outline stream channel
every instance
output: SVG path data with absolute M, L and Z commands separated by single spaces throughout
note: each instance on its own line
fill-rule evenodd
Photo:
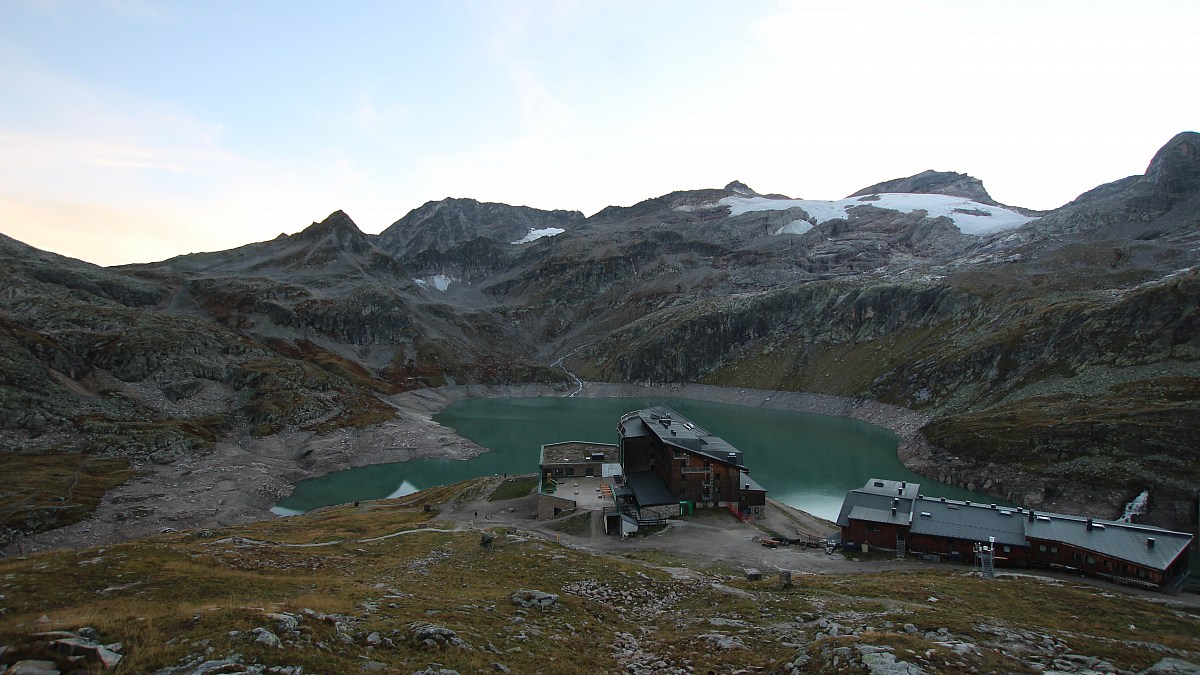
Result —
M 491 451 L 469 460 L 425 459 L 347 469 L 297 483 L 293 494 L 272 508 L 279 515 L 293 515 L 331 504 L 401 496 L 431 487 L 487 475 L 536 473 L 542 444 L 569 441 L 587 441 L 617 444 L 616 426 L 622 413 L 664 404 L 743 451 L 752 476 L 767 489 L 769 497 L 826 519 L 835 519 L 847 490 L 863 486 L 870 477 L 921 482 L 923 494 L 991 503 L 999 501 L 993 497 L 936 482 L 907 470 L 896 457 L 897 437 L 888 430 L 849 418 L 674 398 L 535 398 L 485 398 L 457 401 L 433 416 L 436 421 Z

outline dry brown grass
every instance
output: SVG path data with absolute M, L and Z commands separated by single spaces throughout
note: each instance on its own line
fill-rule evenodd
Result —
M 434 532 L 439 512 L 469 493 L 480 497 L 489 481 L 481 479 L 396 499 L 330 508 L 313 514 L 212 531 L 177 533 L 100 549 L 58 552 L 0 561 L 0 593 L 8 610 L 0 616 L 0 643 L 31 650 L 39 645 L 35 632 L 93 626 L 105 641 L 123 641 L 126 672 L 149 672 L 213 648 L 213 659 L 237 653 L 261 665 L 300 665 L 310 672 L 351 672 L 367 658 L 407 673 L 436 661 L 461 672 L 483 672 L 499 661 L 517 672 L 599 672 L 620 670 L 612 649 L 618 633 L 635 634 L 641 649 L 675 666 L 726 671 L 749 668 L 774 669 L 796 655 L 799 640 L 821 665 L 822 649 L 859 642 L 891 646 L 900 659 L 911 652 L 928 672 L 962 672 L 964 659 L 923 636 L 882 627 L 912 622 L 925 631 L 941 628 L 982 642 L 989 638 L 976 627 L 984 623 L 1050 633 L 1077 652 L 1098 655 L 1123 668 L 1140 669 L 1157 660 L 1159 652 L 1135 640 L 1151 640 L 1165 648 L 1200 654 L 1200 618 L 1194 610 L 1181 610 L 1069 583 L 1046 584 L 1026 579 L 983 580 L 946 569 L 842 576 L 798 575 L 794 588 L 778 590 L 771 579 L 750 583 L 705 566 L 706 561 L 650 552 L 627 558 L 589 554 L 522 531 L 494 527 L 491 547 L 480 546 L 480 531 Z M 303 616 L 300 635 L 278 650 L 254 644 L 246 633 L 258 627 L 275 629 L 266 612 L 303 613 L 337 614 L 348 627 L 350 643 L 337 634 L 334 622 Z M 416 620 L 448 626 L 474 649 L 426 652 L 408 638 L 407 625 Z M 814 639 L 815 628 L 795 623 L 795 616 L 847 615 L 872 628 L 860 636 Z M 522 609 L 509 600 L 513 591 L 529 588 L 560 594 L 558 606 L 548 611 Z M 983 671 L 1022 672 L 1018 661 L 986 649 L 968 660 Z M 600 582 L 616 594 L 606 600 L 589 599 L 569 592 L 574 582 Z M 718 650 L 703 635 L 719 632 L 737 636 L 748 649 Z M 688 567 L 699 571 L 699 581 L 677 580 L 660 568 Z M 396 645 L 369 649 L 364 638 L 376 630 Z

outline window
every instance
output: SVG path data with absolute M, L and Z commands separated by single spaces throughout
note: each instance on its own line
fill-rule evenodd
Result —
M 1047 547 L 1045 544 L 1041 544 L 1038 548 L 1039 552 L 1044 553 L 1047 551 Z
M 560 467 L 554 469 L 554 475 L 557 476 L 562 476 L 563 474 L 563 469 Z
M 1006 553 L 1011 553 L 1011 546 L 1007 545 L 1006 545 L 1004 546 L 1003 547 L 1003 552 Z
M 1053 554 L 1058 554 L 1059 552 L 1058 547 L 1054 546 L 1050 547 L 1050 552 Z
M 1074 551 L 1072 554 L 1072 560 L 1076 562 L 1079 562 L 1082 558 L 1082 554 L 1078 551 Z
M 568 467 L 566 470 L 566 475 L 569 476 L 574 476 L 574 471 L 575 471 L 574 467 Z
M 595 474 L 595 468 L 593 467 L 587 467 L 586 470 L 585 475 L 589 477 L 593 477 Z
M 1090 566 L 1094 566 L 1096 561 L 1095 557 L 1092 555 L 1088 555 L 1086 558 L 1086 563 Z

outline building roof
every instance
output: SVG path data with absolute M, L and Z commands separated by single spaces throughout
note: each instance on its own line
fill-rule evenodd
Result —
M 909 525 L 909 513 L 897 511 L 895 515 L 888 509 L 882 509 L 865 506 L 853 506 L 848 512 L 847 517 L 851 519 L 870 522 L 885 523 L 897 525 Z
M 915 534 L 940 536 L 986 543 L 992 536 L 998 544 L 1027 546 L 1023 517 L 1014 509 L 920 496 L 914 503 L 910 531 Z
M 871 479 L 864 487 L 850 491 L 844 500 L 836 522 L 840 526 L 847 526 L 854 510 L 859 507 L 858 516 L 852 516 L 857 520 L 867 520 L 871 522 L 897 523 L 902 522 L 907 525 L 910 521 L 913 501 L 918 495 L 919 484 L 877 479 Z M 894 519 L 890 510 L 895 506 L 897 515 L 901 520 Z
M 622 417 L 620 424 L 622 436 L 627 438 L 654 435 L 663 443 L 681 450 L 702 456 L 709 460 L 745 469 L 742 452 L 721 438 L 713 435 L 673 410 L 662 405 L 649 408 L 629 413 Z
M 626 483 L 632 492 L 639 507 L 645 507 L 678 503 L 679 498 L 672 494 L 659 476 L 652 470 L 645 470 L 630 473 L 626 475 Z
M 853 491 L 866 494 L 883 495 L 889 497 L 898 497 L 911 500 L 919 496 L 920 484 L 906 481 L 898 481 L 872 478 L 861 488 Z
M 740 472 L 739 490 L 759 491 L 766 492 L 766 489 L 751 477 L 748 471 L 744 470 Z
M 1164 570 L 1168 568 L 1180 554 L 1184 552 L 1192 540 L 1192 535 L 1144 525 L 1093 519 L 1093 527 L 1089 531 L 1086 518 L 1059 514 L 1035 512 L 1034 522 L 1029 523 L 1027 515 L 1021 519 L 1025 524 L 1025 533 L 1028 538 L 1049 541 L 1056 541 L 1150 568 Z M 1148 539 L 1154 539 L 1153 547 L 1148 546 Z
M 543 445 L 541 451 L 540 465 L 593 462 L 599 463 L 616 461 L 618 448 L 613 444 L 578 441 L 570 441 Z M 602 459 L 592 459 L 592 454 L 604 454 Z
M 1091 519 L 1092 529 L 1088 529 L 1089 518 L 1061 514 L 1033 512 L 1023 509 L 924 496 L 919 493 L 919 484 L 872 479 L 863 488 L 848 491 L 837 520 L 839 526 L 848 526 L 852 520 L 908 526 L 911 533 L 985 542 L 992 536 L 998 544 L 1028 546 L 1031 539 L 1062 543 L 1153 569 L 1166 570 L 1190 544 L 1192 535 L 1144 525 Z M 1155 544 L 1151 547 L 1146 544 L 1152 537 Z

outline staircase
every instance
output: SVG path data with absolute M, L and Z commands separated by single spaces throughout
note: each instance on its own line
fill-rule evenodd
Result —
M 896 558 L 901 559 L 905 557 L 906 553 L 906 543 L 905 538 L 901 536 L 897 538 L 896 551 Z
M 983 578 L 995 578 L 994 557 L 994 553 L 988 553 L 980 556 L 980 561 Z

